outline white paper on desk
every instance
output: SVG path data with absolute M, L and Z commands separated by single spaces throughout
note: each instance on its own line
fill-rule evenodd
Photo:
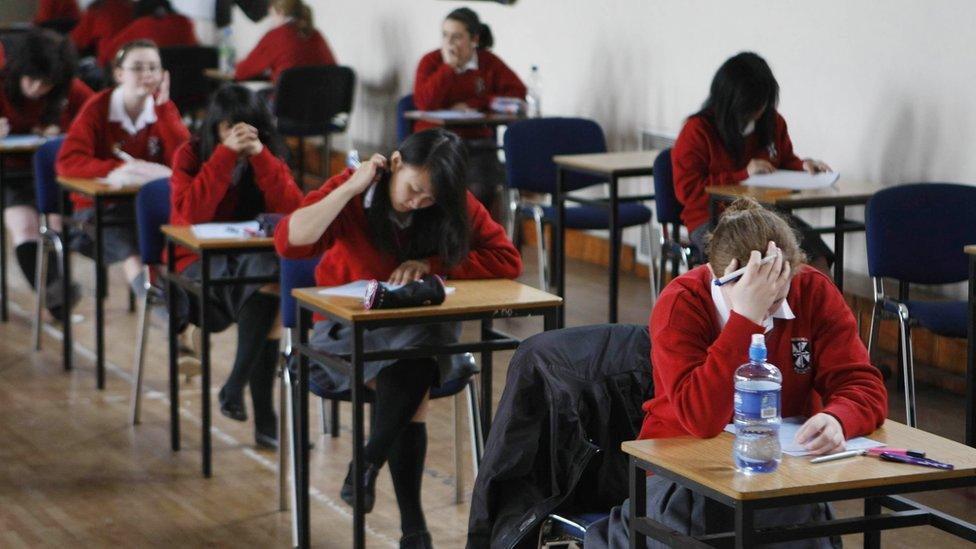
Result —
M 14 135 L 9 135 L 1 140 L 0 141 L 0 146 L 7 147 L 29 147 L 38 146 L 46 142 L 48 138 L 41 136 L 29 134 L 18 134 Z
M 806 420 L 806 418 L 799 416 L 783 418 L 779 432 L 779 439 L 783 452 L 792 456 L 805 456 L 811 454 L 803 446 L 795 443 L 795 435 Z M 864 437 L 857 437 L 852 439 L 847 440 L 845 446 L 845 450 L 864 450 L 876 447 L 884 446 L 886 444 Z M 735 428 L 734 424 L 728 424 L 724 430 L 734 435 L 735 433 Z
M 839 179 L 839 172 L 821 172 L 813 175 L 803 171 L 785 170 L 778 170 L 773 173 L 754 175 L 745 180 L 742 184 L 748 186 L 770 188 L 782 188 L 794 190 L 806 190 L 830 187 Z
M 357 298 L 361 299 L 365 297 L 369 281 L 367 280 L 358 280 L 340 286 L 330 287 L 319 290 L 318 294 L 322 295 Z M 382 283 L 387 289 L 394 290 L 402 287 L 404 285 L 398 285 L 386 283 Z M 448 286 L 444 288 L 446 295 L 450 295 L 454 293 L 457 288 Z
M 130 186 L 135 186 L 140 187 L 151 181 L 159 179 L 168 178 L 172 175 L 172 170 L 166 165 L 140 160 L 136 160 L 125 163 L 111 171 L 102 181 L 113 187 L 118 188 Z
M 258 221 L 255 220 L 242 222 L 217 222 L 192 225 L 192 229 L 195 237 L 199 239 L 224 239 L 243 238 L 248 237 L 258 232 L 260 228 Z
M 435 110 L 433 111 L 421 111 L 423 115 L 437 118 L 463 120 L 484 118 L 486 115 L 478 111 L 446 110 Z

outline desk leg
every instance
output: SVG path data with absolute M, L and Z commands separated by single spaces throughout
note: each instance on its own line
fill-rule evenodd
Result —
M 554 195 L 554 201 L 556 208 L 556 216 L 555 223 L 552 228 L 554 255 L 554 261 L 551 269 L 552 283 L 556 290 L 557 295 L 564 298 L 564 303 L 558 314 L 558 327 L 563 327 L 565 323 L 565 198 L 562 191 L 564 178 L 564 171 L 557 166 L 556 188 Z
M 754 510 L 748 502 L 744 501 L 738 501 L 735 506 L 735 549 L 750 549 L 755 547 L 755 537 Z
M 553 330 L 557 328 L 558 320 L 558 310 L 561 306 L 557 307 L 554 307 L 546 310 L 544 314 L 544 331 L 548 331 Z
M 638 519 L 646 517 L 646 476 L 641 468 L 639 468 L 635 459 L 632 456 L 629 460 L 629 497 L 630 501 L 628 522 L 629 528 L 630 549 L 642 549 L 646 547 L 646 536 L 636 530 L 636 523 Z
M 365 531 L 364 492 L 362 484 L 363 474 L 365 469 L 364 456 L 364 398 L 365 394 L 364 379 L 364 363 L 363 359 L 364 347 L 363 337 L 365 332 L 359 324 L 353 324 L 354 339 L 351 360 L 353 373 L 352 386 L 353 428 L 353 477 L 354 483 L 353 502 L 354 518 L 353 545 L 355 549 L 365 549 Z
M 176 286 L 167 275 L 166 282 L 166 303 L 168 315 L 169 381 L 171 447 L 173 451 L 180 451 L 179 388 L 178 357 L 178 337 L 175 314 L 176 301 L 175 296 Z M 167 239 L 167 273 L 175 273 L 175 245 L 172 241 Z
M 710 228 L 714 229 L 717 225 L 720 213 L 720 201 L 715 196 L 709 195 L 709 208 Z M 700 251 L 704 254 L 704 249 Z
M 64 322 L 62 322 L 63 344 L 63 365 L 65 370 L 71 370 L 73 353 L 72 326 L 72 302 L 70 298 L 71 284 L 71 259 L 69 225 L 69 216 L 71 211 L 70 192 L 62 188 L 60 192 L 60 211 L 62 218 L 62 239 L 64 247 L 62 255 L 61 271 L 62 275 L 62 299 L 64 315 Z
M 616 323 L 618 315 L 618 286 L 622 232 L 619 226 L 618 195 L 618 177 L 614 174 L 610 179 L 609 215 L 610 245 L 610 270 L 609 293 L 608 323 Z
M 493 374 L 493 355 L 491 351 L 481 351 L 481 370 L 480 374 L 481 388 L 481 417 L 483 437 L 486 441 L 490 430 L 492 415 L 493 387 L 492 388 Z M 491 318 L 485 318 L 481 320 L 481 341 L 487 341 L 492 337 L 493 322 Z
M 296 501 L 295 510 L 298 527 L 299 548 L 307 549 L 310 544 L 309 479 L 309 395 L 309 359 L 300 349 L 298 355 L 298 377 L 295 389 L 297 393 L 293 401 L 295 424 L 294 428 L 293 441 L 297 457 L 294 476 L 296 484 Z M 296 310 L 298 333 L 299 349 L 303 348 L 308 345 L 308 339 L 309 325 L 300 305 Z
M 5 155 L 0 154 L 0 291 L 2 291 L 2 295 L 0 295 L 0 319 L 3 323 L 8 321 L 8 288 L 7 279 L 8 269 L 6 240 L 5 211 L 6 207 L 5 192 L 6 179 L 5 166 Z M 37 291 L 43 291 L 42 288 Z
M 863 545 L 864 549 L 880 549 L 880 530 L 865 530 L 863 536 Z M 866 497 L 864 501 L 864 512 L 865 518 L 880 515 L 882 508 L 879 498 Z
M 841 292 L 843 292 L 844 276 L 844 261 L 845 239 L 846 233 L 843 226 L 845 219 L 845 206 L 835 206 L 835 230 L 834 235 L 835 239 L 834 246 L 835 260 L 833 268 L 833 277 L 836 285 Z
M 965 420 L 966 424 L 965 440 L 966 444 L 972 447 L 976 447 L 976 255 L 969 255 L 969 275 L 968 308 L 969 323 L 968 332 L 968 344 L 966 379 L 966 397 L 965 404 L 966 416 Z
M 211 381 L 210 377 L 211 367 L 208 300 L 210 280 L 210 256 L 204 249 L 200 254 L 201 268 L 201 289 L 199 317 L 201 333 L 201 402 L 202 414 L 201 435 L 202 469 L 203 475 L 208 478 L 212 476 L 211 419 L 211 410 L 210 393 Z
M 94 218 L 95 226 L 94 230 L 95 274 L 96 289 L 95 296 L 95 332 L 97 389 L 104 389 L 105 383 L 105 364 L 104 331 L 105 319 L 104 302 L 106 294 L 106 267 L 104 263 L 103 236 L 103 201 L 97 194 L 94 198 L 95 213 Z M 66 317 L 67 322 L 71 321 Z

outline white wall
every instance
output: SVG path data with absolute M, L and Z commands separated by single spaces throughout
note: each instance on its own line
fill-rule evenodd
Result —
M 976 32 L 976 3 L 969 0 L 734 0 L 519 0 L 515 7 L 486 2 L 454 2 L 427 0 L 312 0 L 317 25 L 325 34 L 341 63 L 354 67 L 361 83 L 350 133 L 355 142 L 385 146 L 393 143 L 393 101 L 412 88 L 414 70 L 420 55 L 438 46 L 440 21 L 449 10 L 466 4 L 476 10 L 495 32 L 497 53 L 523 78 L 532 64 L 539 64 L 544 83 L 543 114 L 593 117 L 602 124 L 613 150 L 635 149 L 638 129 L 650 126 L 677 132 L 686 116 L 697 109 L 707 93 L 711 76 L 724 59 L 742 50 L 753 50 L 766 57 L 781 85 L 781 112 L 786 116 L 797 153 L 826 160 L 847 179 L 868 179 L 890 184 L 917 180 L 976 181 Z M 240 43 L 239 55 L 246 53 L 263 31 L 260 26 L 238 23 L 244 17 L 235 17 L 235 33 Z M 863 271 L 863 235 L 848 236 L 848 264 Z

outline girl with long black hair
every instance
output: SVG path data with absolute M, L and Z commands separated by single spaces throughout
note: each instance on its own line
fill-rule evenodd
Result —
M 300 205 L 302 195 L 282 157 L 284 150 L 267 107 L 256 95 L 240 85 L 227 85 L 214 94 L 201 127 L 190 141 L 178 149 L 173 159 L 171 224 L 182 225 L 219 221 L 253 220 L 258 214 L 268 212 L 288 214 Z M 277 444 L 276 422 L 272 399 L 273 378 L 277 358 L 280 326 L 277 297 L 261 291 L 260 284 L 219 286 L 211 290 L 208 301 L 215 331 L 221 331 L 236 321 L 238 328 L 238 344 L 232 371 L 219 394 L 221 414 L 239 421 L 247 420 L 243 395 L 244 387 L 249 384 L 255 420 L 255 436 L 258 446 L 273 447 Z M 278 270 L 277 255 L 270 253 L 218 256 L 210 259 L 210 274 L 215 277 L 241 277 L 274 276 Z M 200 278 L 200 259 L 185 248 L 177 248 L 177 270 L 192 278 Z M 200 305 L 196 297 L 181 294 L 174 312 L 182 325 L 197 317 Z
M 521 258 L 500 227 L 465 186 L 466 151 L 459 137 L 439 128 L 412 134 L 388 158 L 376 154 L 355 171 L 349 170 L 335 176 L 305 198 L 302 207 L 278 224 L 275 237 L 278 253 L 287 258 L 322 257 L 315 271 L 318 286 L 335 286 L 361 279 L 378 279 L 402 284 L 430 273 L 459 278 L 515 278 L 521 271 Z M 365 379 L 376 395 L 375 416 L 364 452 L 367 465 L 362 480 L 367 511 L 373 507 L 376 474 L 388 460 L 401 516 L 401 547 L 429 547 L 431 542 L 421 507 L 420 489 L 427 444 L 425 419 L 430 386 L 471 375 L 470 367 L 460 361 L 425 359 L 371 361 L 365 364 Z M 364 334 L 365 351 L 458 341 L 460 322 L 375 329 Z M 310 345 L 329 353 L 344 354 L 351 350 L 351 329 L 324 319 L 316 323 Z M 311 382 L 331 391 L 349 390 L 351 379 L 348 372 L 315 363 Z M 340 494 L 345 501 L 352 502 L 351 468 Z

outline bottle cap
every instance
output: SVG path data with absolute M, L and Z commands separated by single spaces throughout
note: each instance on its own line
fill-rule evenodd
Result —
M 761 362 L 765 362 L 767 355 L 765 344 L 765 339 L 763 334 L 752 334 L 751 344 L 749 350 L 749 357 L 750 361 Z

